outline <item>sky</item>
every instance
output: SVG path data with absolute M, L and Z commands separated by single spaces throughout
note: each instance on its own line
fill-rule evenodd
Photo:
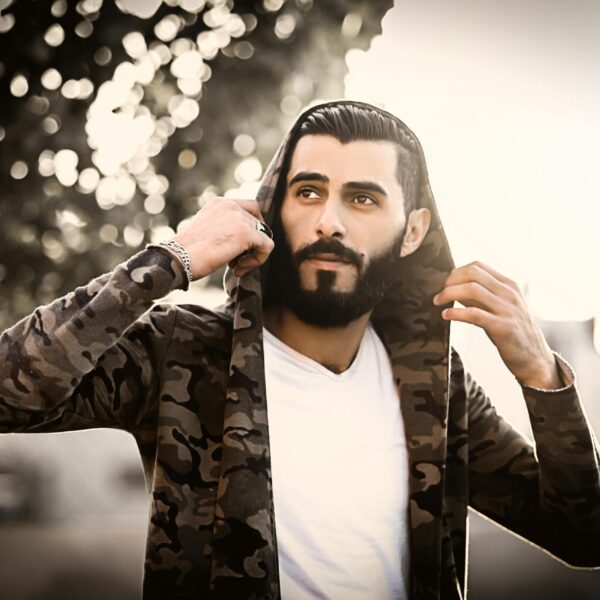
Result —
M 349 72 L 345 81 L 346 97 L 374 102 L 399 116 L 418 136 L 424 148 L 431 184 L 457 266 L 477 259 L 487 263 L 520 283 L 537 317 L 550 320 L 583 320 L 600 314 L 600 208 L 600 116 L 600 69 L 596 66 L 600 50 L 600 3 L 590 0 L 568 2 L 465 0 L 426 0 L 422 2 L 399 0 L 384 18 L 382 35 L 375 38 L 368 51 L 352 50 L 346 56 Z

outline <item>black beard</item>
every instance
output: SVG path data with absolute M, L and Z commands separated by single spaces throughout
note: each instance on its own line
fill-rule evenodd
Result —
M 344 326 L 371 311 L 383 297 L 394 279 L 393 274 L 397 267 L 405 231 L 405 227 L 385 252 L 373 258 L 365 267 L 362 257 L 336 239 L 321 239 L 312 244 L 303 247 L 294 254 L 284 234 L 280 223 L 276 223 L 274 229 L 275 247 L 268 261 L 267 286 L 265 292 L 265 306 L 286 306 L 303 322 L 323 328 L 332 328 Z M 352 292 L 337 292 L 333 289 L 338 273 L 330 270 L 317 270 L 317 290 L 307 290 L 302 287 L 299 268 L 302 261 L 314 255 L 323 253 L 334 254 L 340 260 L 354 264 L 359 274 Z

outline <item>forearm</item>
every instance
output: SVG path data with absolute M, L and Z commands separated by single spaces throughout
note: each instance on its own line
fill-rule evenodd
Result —
M 152 304 L 173 289 L 184 284 L 185 279 L 180 263 L 166 251 L 150 249 L 138 253 L 126 262 L 119 265 L 110 273 L 105 274 L 48 305 L 40 307 L 6 331 L 0 337 L 0 431 L 10 431 L 14 425 L 15 411 L 47 412 L 68 399 L 86 374 L 93 370 L 98 360 Z
M 469 422 L 469 471 L 470 503 L 474 508 L 516 533 L 546 549 L 556 556 L 574 565 L 598 565 L 600 561 L 600 482 L 598 467 L 598 453 L 593 434 L 585 417 L 574 382 L 555 391 L 522 387 L 530 417 L 535 441 L 535 446 L 499 416 L 479 385 L 467 378 L 467 392 L 470 409 Z
M 539 489 L 541 501 L 547 504 L 548 511 L 565 513 L 570 524 L 577 529 L 595 528 L 600 535 L 600 474 L 598 462 L 599 453 L 596 439 L 584 412 L 577 389 L 573 372 L 563 359 L 557 357 L 561 378 L 566 385 L 556 390 L 547 390 L 524 386 L 523 391 L 533 432 L 540 472 Z

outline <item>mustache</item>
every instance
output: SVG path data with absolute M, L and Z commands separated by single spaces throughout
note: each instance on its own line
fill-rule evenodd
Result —
M 332 254 L 341 261 L 347 262 L 353 264 L 359 269 L 362 267 L 362 259 L 360 255 L 343 244 L 339 240 L 333 239 L 321 239 L 302 247 L 294 255 L 297 266 L 303 261 L 317 254 Z

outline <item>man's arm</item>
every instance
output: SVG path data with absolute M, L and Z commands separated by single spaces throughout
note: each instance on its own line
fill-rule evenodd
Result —
M 570 367 L 551 350 L 526 301 L 516 283 L 487 265 L 475 262 L 451 271 L 442 289 L 434 298 L 434 304 L 442 305 L 456 300 L 464 306 L 443 309 L 442 318 L 470 323 L 483 329 L 522 388 L 534 435 L 535 447 L 498 415 L 482 388 L 467 374 L 461 384 L 465 388 L 468 414 L 469 472 L 470 503 L 473 507 L 518 534 L 543 547 L 570 564 L 578 566 L 600 566 L 600 478 L 597 443 L 584 415 Z
M 0 432 L 28 432 L 55 431 L 103 426 L 127 428 L 143 409 L 143 403 L 149 399 L 157 367 L 169 336 L 173 312 L 159 306 L 142 317 L 155 300 L 161 298 L 171 290 L 184 284 L 185 278 L 181 264 L 169 252 L 148 248 L 114 269 L 48 305 L 40 307 L 2 334 L 0 342 Z
M 522 390 L 531 422 L 535 445 L 513 428 L 498 414 L 484 391 L 468 373 L 464 374 L 456 353 L 452 358 L 455 365 L 453 377 L 462 377 L 468 406 L 468 435 L 469 503 L 475 509 L 503 526 L 541 547 L 572 566 L 600 567 L 600 472 L 598 466 L 598 445 L 584 415 L 575 383 L 550 391 L 523 386 Z M 569 369 L 565 363 L 560 367 Z
M 157 371 L 166 351 L 175 313 L 159 306 L 142 317 L 154 301 L 188 281 L 182 263 L 169 249 L 151 248 L 140 252 L 114 270 L 48 305 L 37 309 L 0 336 L 0 432 L 55 431 L 103 426 L 121 427 L 131 430 L 148 410 L 155 393 Z M 256 224 L 262 218 L 256 201 L 215 198 L 205 205 L 174 238 L 188 254 L 193 279 L 200 278 L 229 262 L 239 277 L 264 263 L 273 248 L 273 241 Z

